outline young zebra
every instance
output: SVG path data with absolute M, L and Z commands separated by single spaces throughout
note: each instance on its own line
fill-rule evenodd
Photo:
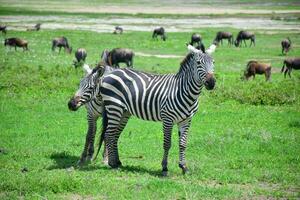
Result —
M 102 103 L 102 99 L 100 97 L 98 98 L 93 98 L 92 100 L 85 104 L 85 105 L 87 112 L 88 130 L 86 135 L 86 139 L 83 152 L 82 153 L 79 162 L 78 160 L 78 165 L 83 165 L 83 164 L 92 160 L 94 152 L 94 141 L 97 128 L 97 122 L 98 118 L 102 115 L 103 109 Z M 114 68 L 107 66 L 100 66 L 100 65 L 93 70 L 98 70 L 97 78 L 107 74 L 114 70 Z M 93 71 L 90 69 L 88 65 L 84 64 L 83 68 L 86 72 L 86 77 L 90 77 L 93 76 Z M 103 160 L 105 163 L 107 159 L 106 150 L 104 150 L 103 156 Z M 81 86 L 87 84 L 83 81 L 88 79 L 82 79 L 84 80 L 80 82 Z M 70 103 L 69 106 L 70 108 Z
M 215 84 L 215 79 L 213 75 L 213 60 L 210 55 L 205 54 L 190 45 L 187 48 L 191 51 L 182 62 L 178 74 L 154 75 L 137 71 L 128 68 L 115 70 L 102 78 L 100 84 L 97 83 L 98 72 L 95 70 L 85 86 L 81 85 L 75 96 L 69 101 L 69 109 L 76 110 L 95 96 L 102 99 L 104 108 L 103 117 L 103 131 L 108 152 L 108 164 L 113 168 L 121 166 L 118 153 L 118 139 L 130 116 L 133 115 L 145 120 L 156 121 L 162 121 L 163 125 L 164 139 L 164 153 L 162 163 L 162 175 L 167 176 L 168 153 L 171 146 L 171 136 L 173 124 L 177 124 L 179 128 L 179 166 L 185 174 L 188 171 L 185 160 L 185 152 L 187 140 L 187 135 L 190 125 L 192 117 L 196 112 L 198 108 L 198 98 L 204 85 L 209 90 L 213 89 Z

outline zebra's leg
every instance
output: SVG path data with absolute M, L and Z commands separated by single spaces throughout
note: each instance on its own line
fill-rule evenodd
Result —
M 129 119 L 130 115 L 129 113 L 124 113 L 120 121 L 120 122 L 117 132 L 116 137 L 117 142 L 118 140 L 120 135 L 126 126 L 127 123 Z M 117 161 L 119 166 L 123 165 L 122 164 L 119 158 L 118 149 L 118 145 L 117 147 Z
M 118 135 L 118 137 L 116 139 L 118 140 L 120 135 L 124 129 L 130 117 L 130 114 L 129 113 L 125 113 L 121 119 L 120 122 L 119 127 L 118 127 L 116 135 Z M 105 147 L 105 148 L 103 152 L 103 163 L 108 164 L 108 153 L 106 145 L 106 141 L 104 145 Z M 122 164 L 119 158 L 119 154 L 117 154 L 117 161 L 119 166 L 123 165 Z M 117 151 L 118 153 L 118 150 Z
M 98 117 L 93 116 L 92 114 L 88 113 L 87 117 L 88 125 L 88 131 L 86 135 L 86 140 L 83 152 L 82 152 L 80 160 L 78 161 L 78 165 L 82 165 L 83 164 L 87 161 L 90 161 L 92 158 L 94 151 L 94 142 L 96 130 L 96 122 L 98 118 Z
M 171 146 L 171 137 L 173 125 L 174 124 L 170 121 L 164 121 L 163 123 L 164 141 L 163 147 L 164 149 L 164 153 L 162 163 L 162 176 L 167 176 L 168 170 L 168 166 L 167 168 L 168 162 L 168 156 L 169 150 Z
M 119 128 L 122 121 L 123 112 L 124 112 L 122 108 L 113 107 L 115 108 L 106 107 L 107 123 L 107 127 L 105 133 L 105 140 L 107 144 L 108 156 L 108 163 L 112 168 L 116 168 L 120 166 L 121 164 L 118 154 L 118 139 L 120 135 Z
M 183 122 L 178 124 L 179 134 L 179 166 L 182 170 L 183 174 L 185 174 L 188 170 L 187 166 L 186 165 L 185 156 L 185 152 L 187 141 L 188 132 L 190 125 L 191 119 L 189 119 Z

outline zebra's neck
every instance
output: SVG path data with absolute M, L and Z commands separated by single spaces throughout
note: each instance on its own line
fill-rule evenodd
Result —
M 190 104 L 195 103 L 198 99 L 199 95 L 200 95 L 203 84 L 200 80 L 200 76 L 199 78 L 196 65 L 191 61 L 187 61 L 187 62 L 181 64 L 180 70 L 179 71 L 176 75 L 178 84 L 178 93 L 179 91 Z

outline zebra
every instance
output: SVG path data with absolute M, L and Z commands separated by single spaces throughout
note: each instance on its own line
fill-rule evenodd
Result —
M 94 141 L 97 128 L 97 121 L 100 116 L 102 116 L 103 109 L 102 102 L 101 98 L 93 98 L 92 100 L 85 104 L 86 110 L 87 110 L 87 114 L 88 130 L 86 135 L 86 139 L 83 151 L 79 160 L 77 163 L 80 166 L 88 162 L 92 161 L 93 156 L 94 152 Z M 99 73 L 97 78 L 109 73 L 115 69 L 111 67 L 106 65 L 103 66 L 104 63 L 100 63 L 94 70 L 98 69 Z M 80 84 L 82 85 L 82 86 L 87 84 L 87 79 L 94 75 L 92 70 L 91 70 L 87 64 L 84 64 L 83 67 L 86 73 L 86 78 L 82 80 Z M 103 154 L 103 162 L 106 163 L 107 161 L 107 153 L 106 149 L 104 149 Z
M 90 85 L 95 88 L 87 87 L 81 87 L 70 101 L 68 106 L 72 110 L 76 110 L 82 105 L 89 101 L 88 97 L 101 98 L 103 105 L 103 127 L 101 140 L 105 136 L 106 147 L 108 151 L 108 164 L 113 168 L 123 166 L 119 158 L 117 141 L 120 135 L 127 123 L 131 115 L 133 115 L 144 120 L 155 121 L 160 121 L 163 123 L 164 141 L 163 147 L 164 151 L 162 162 L 162 175 L 167 177 L 168 169 L 168 155 L 171 144 L 171 135 L 174 124 L 178 124 L 179 136 L 179 165 L 184 175 L 188 170 L 185 159 L 185 152 L 187 141 L 188 130 L 190 126 L 192 117 L 196 112 L 198 108 L 198 98 L 204 85 L 209 90 L 213 89 L 215 85 L 215 79 L 213 73 L 214 66 L 212 57 L 208 54 L 196 49 L 192 46 L 188 44 L 189 53 L 182 62 L 178 74 L 155 75 L 137 71 L 129 68 L 115 70 L 102 78 L 99 84 L 95 83 L 95 79 L 90 78 Z M 215 50 L 215 44 L 209 48 Z M 212 50 L 208 51 L 212 53 Z

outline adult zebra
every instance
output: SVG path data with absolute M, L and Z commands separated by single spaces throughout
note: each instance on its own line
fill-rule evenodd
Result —
M 69 102 L 69 109 L 76 110 L 83 104 L 87 102 L 96 95 L 100 95 L 96 98 L 102 98 L 104 108 L 103 117 L 103 133 L 105 136 L 106 146 L 108 150 L 108 163 L 113 169 L 121 165 L 118 153 L 118 139 L 130 116 L 134 115 L 141 119 L 153 121 L 163 121 L 164 143 L 164 153 L 162 163 L 162 174 L 166 177 L 168 169 L 168 153 L 171 146 L 171 136 L 173 125 L 177 124 L 179 128 L 179 166 L 185 174 L 188 170 L 185 159 L 185 152 L 187 140 L 187 135 L 190 125 L 192 117 L 196 112 L 198 108 L 198 98 L 204 85 L 209 90 L 213 89 L 215 84 L 215 79 L 213 75 L 213 60 L 211 56 L 200 51 L 189 45 L 188 48 L 190 52 L 182 62 L 178 74 L 154 75 L 136 71 L 132 69 L 117 69 L 102 78 L 100 84 L 97 84 L 98 71 L 94 71 L 92 76 L 97 78 L 90 78 L 89 83 L 84 87 L 81 86 L 76 94 Z

